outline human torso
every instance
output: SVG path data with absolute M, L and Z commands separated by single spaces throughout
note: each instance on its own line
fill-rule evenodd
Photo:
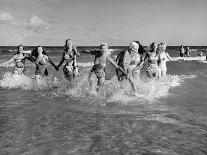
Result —
M 24 67 L 25 61 L 25 56 L 22 54 L 17 54 L 14 56 L 15 66 L 15 67 L 20 68 Z
M 94 65 L 98 66 L 96 65 L 98 65 L 103 68 L 105 68 L 106 64 L 106 60 L 108 55 L 106 54 L 108 53 L 99 53 L 95 55 Z
M 161 52 L 159 55 L 159 67 L 162 68 L 166 68 L 166 66 L 167 56 L 165 52 Z
M 149 52 L 148 55 L 148 68 L 154 69 L 158 68 L 158 55 L 154 52 Z
M 64 57 L 65 65 L 71 65 L 75 58 L 75 54 L 73 50 L 74 49 L 70 50 L 65 50 L 64 53 Z

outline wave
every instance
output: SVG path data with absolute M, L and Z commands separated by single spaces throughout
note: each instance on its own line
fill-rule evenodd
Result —
M 171 58 L 174 60 L 172 61 L 196 61 L 194 60 L 198 61 L 202 61 L 206 60 L 206 56 L 201 56 L 203 57 L 175 57 Z

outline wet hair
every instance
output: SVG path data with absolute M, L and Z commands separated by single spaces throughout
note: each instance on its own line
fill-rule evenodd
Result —
M 73 41 L 70 39 L 66 39 L 65 42 L 64 48 L 67 49 L 68 47 L 68 43 L 67 45 L 68 41 Z
M 38 55 L 38 48 L 41 47 L 42 47 L 43 51 L 42 53 L 45 55 L 47 55 L 47 53 L 43 47 L 41 46 L 37 46 L 33 51 L 32 49 L 31 56 L 36 57 L 38 57 L 39 53 Z
M 17 46 L 17 53 L 16 51 L 15 55 L 20 53 L 19 48 L 22 47 L 23 47 L 24 50 L 24 46 L 21 44 Z
M 138 41 L 133 41 L 136 42 L 139 46 L 138 53 L 142 55 L 143 54 L 146 52 L 142 44 Z

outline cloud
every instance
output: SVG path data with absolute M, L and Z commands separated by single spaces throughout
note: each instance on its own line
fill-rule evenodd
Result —
M 24 38 L 28 35 L 24 34 L 23 35 L 17 34 L 13 34 L 15 35 L 9 35 L 7 40 L 6 41 L 7 46 L 8 45 L 19 44 L 24 44 Z
M 30 18 L 28 22 L 24 23 L 24 24 L 27 28 L 27 29 L 31 30 L 29 29 L 36 31 L 36 32 L 40 32 L 40 31 L 49 29 L 50 25 L 51 24 L 42 21 L 42 19 L 41 19 L 37 16 L 36 15 L 32 15 L 32 17 Z
M 32 15 L 32 17 L 30 19 L 22 21 L 20 21 L 16 19 L 11 15 L 9 13 L 3 12 L 4 13 L 0 13 L 0 23 L 7 24 L 9 24 L 13 26 L 17 26 L 24 27 L 28 30 L 31 30 L 37 32 L 41 32 L 45 30 L 48 30 L 49 29 L 51 24 L 48 23 L 43 21 L 41 18 L 35 15 Z
M 10 14 L 6 12 L 2 12 L 1 14 L 0 12 L 0 22 L 9 22 L 14 21 L 14 17 L 10 15 Z

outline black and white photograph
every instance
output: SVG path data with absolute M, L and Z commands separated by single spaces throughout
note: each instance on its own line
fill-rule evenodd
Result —
M 207 155 L 207 0 L 0 0 L 0 155 Z

